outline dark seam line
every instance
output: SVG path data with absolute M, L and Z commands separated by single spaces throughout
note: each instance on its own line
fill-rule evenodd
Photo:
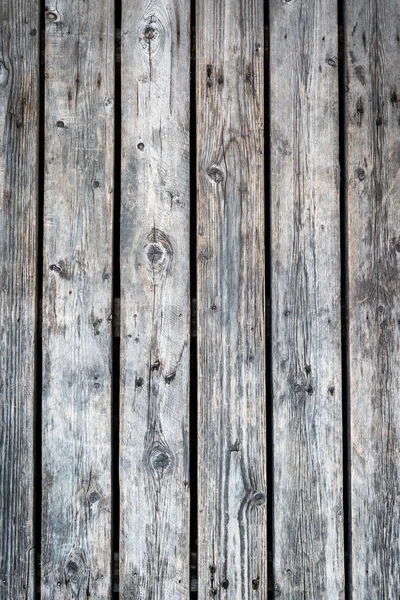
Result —
M 343 520 L 344 552 L 345 600 L 351 600 L 351 503 L 350 494 L 351 490 L 350 477 L 350 417 L 348 337 L 348 247 L 347 210 L 346 125 L 346 90 L 345 83 L 346 73 L 345 40 L 346 31 L 345 26 L 345 0 L 338 0 L 338 46 L 339 96 L 339 160 L 341 177 L 340 182 L 340 243 L 341 265 L 341 312 L 342 334 L 342 418 L 343 452 Z
M 37 254 L 36 325 L 36 355 L 34 422 L 34 496 L 33 500 L 34 522 L 34 546 L 36 550 L 35 555 L 34 577 L 35 595 L 37 599 L 41 599 L 41 556 L 42 504 L 42 368 L 43 361 L 42 357 L 43 313 L 42 315 L 43 295 L 44 223 L 44 194 L 45 134 L 44 123 L 45 101 L 45 64 L 42 60 L 45 56 L 45 21 L 44 17 L 45 11 L 44 0 L 40 0 L 39 5 L 39 46 L 38 51 L 39 71 L 39 95 L 38 170 L 37 227 Z
M 198 452 L 197 439 L 198 431 L 197 420 L 198 416 L 197 361 L 197 316 L 196 307 L 197 285 L 197 205 L 196 182 L 196 49 L 196 0 L 191 0 L 190 28 L 191 34 L 190 73 L 190 281 L 191 315 L 190 362 L 189 418 L 189 471 L 190 493 L 190 600 L 198 599 L 197 585 L 198 569 L 198 547 L 197 543 L 198 531 L 198 496 L 197 457 Z
M 112 401 L 111 420 L 111 470 L 112 510 L 111 518 L 112 538 L 112 563 L 111 567 L 112 579 L 112 598 L 119 598 L 119 587 L 118 572 L 120 533 L 120 512 L 119 467 L 120 454 L 119 443 L 120 421 L 120 331 L 114 330 L 112 340 Z M 115 320 L 115 299 L 121 297 L 120 265 L 120 226 L 121 204 L 121 60 L 117 60 L 119 40 L 116 31 L 121 30 L 122 10 L 122 0 L 115 0 L 115 17 L 114 62 L 115 70 L 114 93 L 114 191 L 113 224 L 112 286 L 113 316 Z
M 265 161 L 264 172 L 265 194 L 265 246 L 266 250 L 265 263 L 266 298 L 265 330 L 266 348 L 266 414 L 267 426 L 266 437 L 267 459 L 267 544 L 268 568 L 268 599 L 274 599 L 273 545 L 273 521 L 274 475 L 273 452 L 273 406 L 272 371 L 271 309 L 272 281 L 271 242 L 271 163 L 270 140 L 270 122 L 271 118 L 270 107 L 270 18 L 269 5 L 264 8 L 264 68 L 265 90 L 264 107 L 265 115 L 264 152 Z

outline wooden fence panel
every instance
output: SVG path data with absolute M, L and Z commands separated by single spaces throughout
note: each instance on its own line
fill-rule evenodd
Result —
M 114 29 L 113 0 L 105 0 L 95 5 L 84 0 L 59 0 L 46 4 L 45 88 L 44 292 L 43 307 L 43 449 L 42 471 L 43 491 L 42 522 L 42 599 L 109 599 L 111 591 L 111 371 L 112 323 L 112 252 L 114 96 Z
M 121 339 L 120 464 L 121 520 L 120 555 L 120 593 L 122 598 L 188 599 L 189 595 L 189 367 L 190 345 L 189 239 L 190 211 L 189 174 L 190 4 L 185 0 L 122 0 L 121 68 L 122 105 L 121 208 Z
M 199 504 L 198 525 L 199 596 L 235 599 L 267 598 L 266 480 L 265 299 L 264 220 L 264 156 L 263 71 L 264 67 L 263 2 L 258 0 L 224 2 L 220 0 L 198 0 L 196 17 L 197 43 L 196 79 L 197 91 L 197 214 L 198 398 L 198 500 Z
M 272 339 L 274 498 L 274 573 L 276 592 L 287 598 L 341 598 L 344 591 L 344 568 L 342 486 L 342 414 L 340 248 L 338 68 L 337 4 L 328 0 L 287 2 L 272 0 L 270 8 L 271 172 L 271 200 L 272 312 L 271 333 Z
M 399 146 L 400 102 L 399 73 L 400 53 L 399 0 L 360 1 L 347 3 L 346 28 L 348 213 L 349 274 L 349 335 L 351 474 L 352 585 L 354 598 L 398 598 L 400 594 L 400 537 L 399 533 L 400 511 L 400 412 L 399 408 L 400 366 L 399 328 L 400 320 L 400 155 Z
M 39 7 L 37 1 L 21 0 L 3 0 L 0 5 L 0 195 L 0 414 L 0 599 L 22 600 L 34 598 L 34 528 L 33 524 L 34 476 L 34 409 L 36 344 L 37 246 L 39 80 Z

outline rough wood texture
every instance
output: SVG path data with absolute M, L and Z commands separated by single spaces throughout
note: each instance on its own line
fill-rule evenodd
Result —
M 26 600 L 34 597 L 33 485 L 33 448 L 36 324 L 36 294 L 38 162 L 39 7 L 37 2 L 28 0 L 3 0 L 0 5 L 0 278 L 0 545 L 0 599 Z
M 110 483 L 111 433 L 112 248 L 113 174 L 114 32 L 113 1 L 104 0 L 95 6 L 84 0 L 58 0 L 47 5 L 46 18 L 44 264 L 43 335 L 43 465 L 42 550 L 42 599 L 109 599 L 111 591 L 111 498 Z
M 353 597 L 362 599 L 373 598 L 391 599 L 400 597 L 400 538 L 399 533 L 400 511 L 400 420 L 399 399 L 400 377 L 399 365 L 400 285 L 400 150 L 399 146 L 400 102 L 399 73 L 400 51 L 399 0 L 355 1 L 347 4 L 346 27 L 348 200 L 349 262 L 349 357 L 350 379 L 352 541 L 352 575 Z
M 344 593 L 344 569 L 342 516 L 342 458 L 340 248 L 340 223 L 338 141 L 338 63 L 336 2 L 302 0 L 287 2 L 272 0 L 270 9 L 271 137 L 271 169 L 272 339 L 274 487 L 274 567 L 275 589 L 284 598 L 342 598 Z
M 122 200 L 121 229 L 121 377 L 120 454 L 121 528 L 120 547 L 120 594 L 123 599 L 187 599 L 189 594 L 189 520 L 188 403 L 190 325 L 189 274 L 189 53 L 190 47 L 189 6 L 186 0 L 122 1 L 121 71 L 122 91 L 122 159 L 121 178 Z
M 266 474 L 265 322 L 263 100 L 263 2 L 259 0 L 240 1 L 203 0 L 197 3 L 197 128 L 198 226 L 197 230 L 198 284 L 198 406 L 199 598 L 213 597 L 234 599 L 267 598 Z

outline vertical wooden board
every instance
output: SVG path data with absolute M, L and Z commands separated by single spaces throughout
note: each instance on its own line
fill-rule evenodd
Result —
M 271 185 L 272 321 L 273 435 L 274 471 L 274 566 L 275 590 L 285 598 L 342 598 L 344 593 L 344 558 L 342 520 L 342 418 L 340 255 L 340 206 L 339 199 L 337 2 L 300 0 L 289 2 L 272 0 L 270 8 Z
M 34 597 L 33 487 L 34 399 L 35 386 L 37 227 L 38 172 L 39 56 L 39 9 L 37 1 L 21 0 L 3 0 L 0 7 L 0 195 L 0 433 L 0 598 L 6 600 L 30 599 Z
M 121 528 L 120 541 L 120 596 L 125 599 L 187 599 L 189 595 L 189 519 L 188 404 L 190 321 L 189 282 L 189 96 L 190 6 L 187 0 L 122 0 L 121 77 L 122 94 L 121 221 L 121 350 L 120 457 Z
M 95 5 L 84 0 L 57 0 L 46 7 L 45 90 L 45 166 L 43 344 L 43 433 L 42 580 L 42 599 L 107 599 L 111 593 L 111 491 L 110 487 L 111 433 L 112 251 L 114 54 L 114 30 L 113 1 L 105 0 Z
M 200 0 L 197 4 L 196 30 L 197 44 L 197 131 L 198 223 L 197 230 L 198 384 L 198 533 L 199 598 L 213 597 L 245 600 L 267 597 L 266 474 L 265 308 L 264 206 L 263 23 L 263 2 L 259 0 L 240 1 Z
M 400 58 L 400 0 L 355 1 L 347 4 L 346 27 L 348 212 L 349 278 L 349 360 L 350 384 L 352 583 L 354 598 L 398 598 L 400 594 L 400 470 L 400 410 L 399 398 L 400 376 L 399 366 L 400 354 L 399 336 L 400 314 L 400 148 L 399 144 L 400 104 L 399 64 Z

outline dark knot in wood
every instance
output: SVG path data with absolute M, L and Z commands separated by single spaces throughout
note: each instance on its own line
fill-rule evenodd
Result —
M 255 491 L 252 497 L 252 501 L 254 505 L 259 506 L 263 506 L 266 502 L 266 496 L 263 492 L 259 491 Z
M 332 67 L 335 68 L 338 66 L 338 58 L 335 56 L 331 57 L 328 57 L 326 60 L 327 64 Z
M 163 452 L 158 452 L 153 455 L 152 460 L 152 465 L 155 471 L 163 471 L 169 467 L 170 463 L 170 458 L 167 453 Z
M 163 257 L 163 249 L 157 244 L 151 244 L 148 249 L 147 252 L 147 256 L 149 260 L 152 264 L 157 263 L 161 261 Z
M 66 584 L 70 584 L 72 592 L 75 594 L 79 593 L 80 590 L 86 581 L 86 563 L 85 558 L 82 551 L 78 550 L 73 550 L 69 555 L 66 561 L 64 571 Z
M 153 279 L 156 280 L 167 275 L 170 262 L 173 256 L 172 246 L 166 234 L 154 227 L 147 236 L 148 242 L 145 247 L 145 256 L 149 271 Z
M 51 22 L 57 22 L 60 20 L 60 16 L 57 10 L 55 9 L 50 9 L 52 10 L 47 10 L 45 13 L 45 20 Z
M 211 179 L 216 183 L 220 183 L 223 181 L 224 177 L 223 173 L 218 167 L 214 166 L 208 169 L 207 173 L 210 178 Z
M 145 457 L 145 461 L 149 469 L 155 476 L 160 477 L 164 475 L 172 470 L 174 461 L 172 452 L 167 445 L 162 441 L 158 441 L 153 443 L 147 452 L 147 457 Z
M 207 66 L 207 87 L 212 87 L 212 66 L 213 65 L 209 64 Z
M 135 381 L 135 387 L 138 388 L 142 387 L 144 382 L 143 378 L 141 377 L 137 377 Z
M 172 372 L 165 376 L 165 380 L 166 384 L 171 384 L 174 380 L 176 376 L 176 372 L 174 371 L 172 371 Z
M 358 168 L 357 171 L 357 176 L 360 181 L 363 181 L 365 178 L 365 172 L 363 168 Z
M 258 577 L 252 580 L 252 586 L 253 590 L 258 590 L 259 588 L 260 578 Z
M 152 17 L 141 23 L 139 37 L 139 43 L 148 56 L 150 60 L 158 51 L 163 49 L 165 42 L 165 29 L 160 19 L 153 14 Z
M 144 35 L 146 39 L 150 40 L 154 39 L 157 33 L 156 29 L 155 29 L 151 26 L 147 26 L 144 31 Z
M 91 491 L 89 495 L 89 503 L 93 505 L 94 504 L 100 500 L 100 494 L 96 491 Z

